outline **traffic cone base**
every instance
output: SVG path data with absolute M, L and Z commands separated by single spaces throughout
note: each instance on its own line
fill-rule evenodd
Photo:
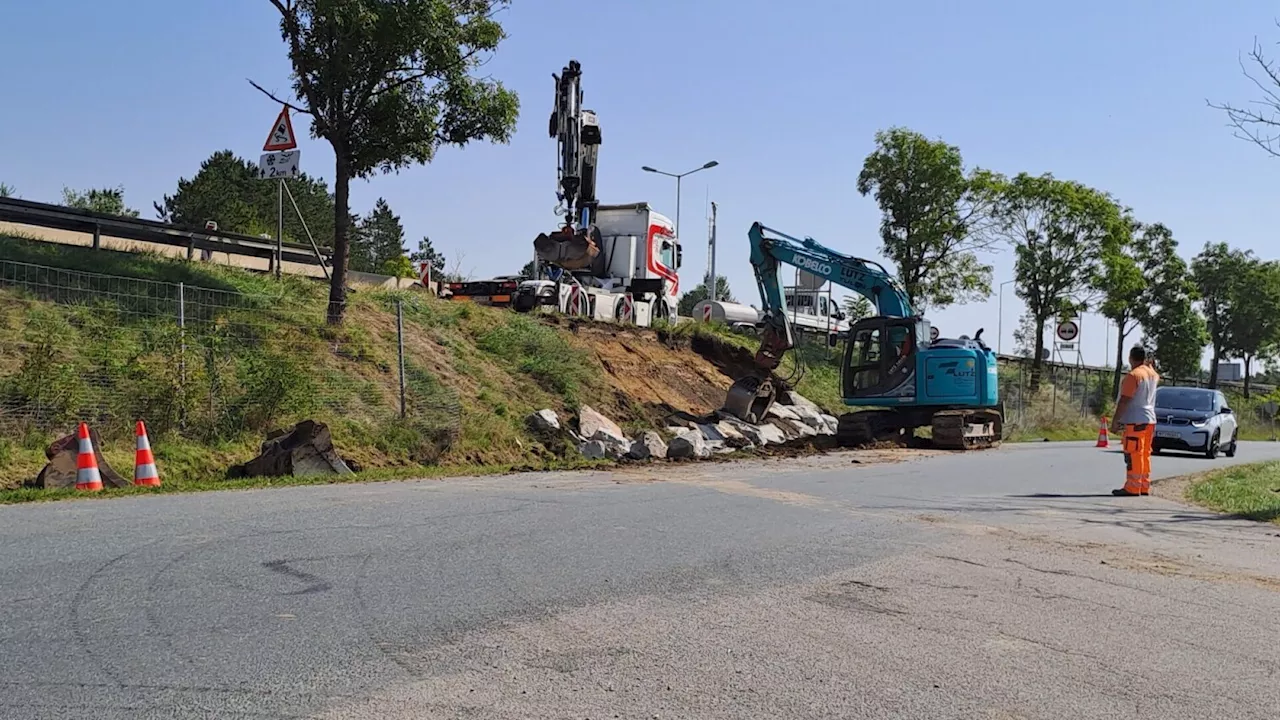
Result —
M 161 482 L 143 421 L 139 420 L 136 424 L 136 445 L 134 483 L 137 486 L 160 487 Z
M 103 485 L 89 431 L 86 423 L 81 422 L 78 427 L 77 468 L 76 489 L 82 491 L 99 491 L 103 489 Z
M 1095 447 L 1100 448 L 1109 448 L 1108 419 L 1106 416 L 1102 417 L 1098 438 Z

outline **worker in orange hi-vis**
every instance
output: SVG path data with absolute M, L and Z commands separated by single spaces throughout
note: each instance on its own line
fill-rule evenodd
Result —
M 1160 376 L 1149 362 L 1144 348 L 1136 346 L 1131 349 L 1129 356 L 1130 371 L 1123 379 L 1110 431 L 1122 435 L 1122 445 L 1126 466 L 1126 480 L 1123 488 L 1112 490 L 1114 496 L 1137 496 L 1150 494 L 1150 462 L 1156 420 L 1155 411 L 1155 396 Z

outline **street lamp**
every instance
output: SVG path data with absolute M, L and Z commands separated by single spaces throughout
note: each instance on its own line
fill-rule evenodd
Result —
M 677 186 L 677 203 L 675 223 L 675 228 L 676 238 L 680 237 L 679 229 L 680 219 L 680 202 L 681 198 L 680 181 L 684 177 L 700 171 L 716 167 L 719 162 L 713 160 L 695 169 L 682 173 L 671 173 L 659 170 L 649 166 L 641 166 L 643 171 L 662 175 L 675 178 Z
M 997 353 L 1002 355 L 1003 325 L 1003 290 L 1006 285 L 1014 283 L 1016 279 L 1002 282 L 999 286 L 999 309 L 997 345 Z

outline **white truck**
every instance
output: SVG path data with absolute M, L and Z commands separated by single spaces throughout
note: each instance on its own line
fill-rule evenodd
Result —
M 678 273 L 682 252 L 671 220 L 652 209 L 647 202 L 618 205 L 598 205 L 595 209 L 593 229 L 599 233 L 593 240 L 599 249 L 584 267 L 572 258 L 561 258 L 552 251 L 540 251 L 537 259 L 547 264 L 551 279 L 527 280 L 521 283 L 515 301 L 517 311 L 527 311 L 536 307 L 552 307 L 566 315 L 650 326 L 654 320 L 675 318 L 680 285 Z M 552 248 L 571 252 L 576 249 L 565 243 L 556 243 Z
M 807 289 L 802 287 L 785 287 L 784 295 L 788 317 L 794 330 L 826 337 L 829 344 L 834 345 L 840 336 L 848 331 L 849 323 L 839 303 L 827 291 Z M 762 314 L 753 307 L 736 303 L 704 300 L 695 305 L 692 312 L 694 321 L 705 322 L 720 322 L 734 328 L 758 327 L 763 319 Z

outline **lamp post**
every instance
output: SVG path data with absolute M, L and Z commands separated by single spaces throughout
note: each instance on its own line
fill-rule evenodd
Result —
M 997 353 L 1002 355 L 1003 327 L 1003 290 L 1005 286 L 1016 281 L 1016 279 L 1002 282 L 999 286 L 999 308 L 998 312 L 999 316 L 998 320 Z
M 672 173 L 656 169 L 649 166 L 643 166 L 641 169 L 646 172 L 654 173 L 675 178 L 677 187 L 677 203 L 675 223 L 676 238 L 680 238 L 679 224 L 680 226 L 680 211 L 681 191 L 680 187 L 682 178 L 700 171 L 712 168 L 718 166 L 718 161 L 713 161 L 708 162 L 701 166 L 692 170 L 682 173 Z

